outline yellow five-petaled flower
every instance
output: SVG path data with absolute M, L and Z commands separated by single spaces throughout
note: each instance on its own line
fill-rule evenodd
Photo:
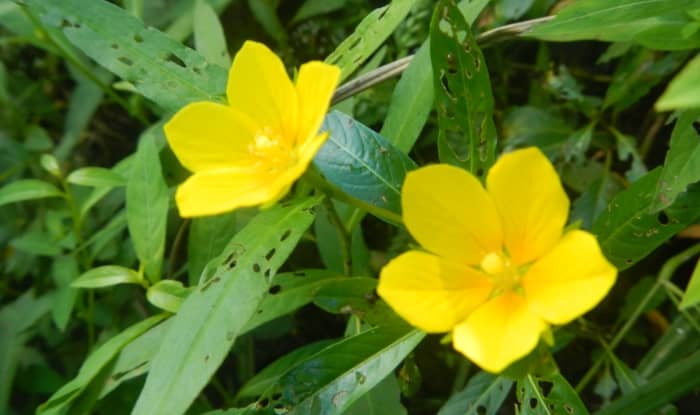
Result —
M 235 56 L 229 74 L 227 85 L 227 105 L 210 102 L 196 102 L 183 107 L 164 127 L 168 143 L 181 163 L 194 174 L 179 187 L 176 194 L 177 207 L 183 217 L 217 214 L 245 206 L 273 203 L 285 195 L 295 180 L 301 176 L 328 135 L 318 132 L 341 73 L 338 67 L 316 61 L 308 62 L 300 67 L 295 85 L 291 82 L 280 59 L 265 46 L 248 40 Z
M 594 307 L 607 293 L 616 279 L 617 271 L 604 257 L 594 236 L 582 230 L 563 231 L 569 213 L 569 200 L 552 165 L 537 148 L 528 148 L 503 155 L 489 171 L 485 189 L 476 177 L 461 169 L 446 165 L 427 166 L 408 174 L 402 190 L 402 205 L 404 222 L 409 231 L 427 252 L 412 250 L 392 260 L 381 272 L 378 292 L 398 314 L 415 326 L 428 332 L 451 332 L 454 347 L 485 370 L 499 372 L 534 349 L 543 331 L 551 324 L 565 324 Z

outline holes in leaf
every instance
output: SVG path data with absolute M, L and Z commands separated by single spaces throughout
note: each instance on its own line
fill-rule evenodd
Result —
M 174 63 L 175 64 L 183 68 L 187 67 L 186 63 L 181 59 L 175 55 L 171 53 L 168 53 L 164 58 L 165 61 Z
M 115 49 L 119 49 L 119 45 L 115 43 L 113 43 L 109 46 L 111 46 L 111 48 L 117 50 Z
M 529 403 L 530 408 L 533 409 L 537 408 L 538 403 L 537 399 L 533 398 L 530 398 Z
M 668 215 L 664 212 L 663 211 L 659 213 L 657 217 L 658 222 L 662 225 L 666 225 L 669 223 L 669 219 Z
M 574 413 L 574 409 L 568 404 L 564 404 L 563 407 L 566 412 L 570 414 L 572 414 Z
M 352 43 L 349 44 L 348 49 L 351 50 L 355 48 L 360 44 L 361 40 L 362 39 L 358 36 L 357 36 L 353 39 Z
M 221 281 L 221 278 L 219 277 L 214 277 L 206 282 L 202 287 L 200 291 L 200 292 L 204 292 L 212 286 L 212 285 L 217 283 Z
M 468 42 L 464 42 L 463 45 L 464 51 L 467 53 L 471 53 L 471 44 Z
M 694 121 L 692 124 L 692 125 L 696 132 L 696 134 L 700 135 L 700 121 Z
M 478 406 L 477 406 L 475 411 L 477 415 L 486 415 L 488 412 L 487 408 L 485 406 L 481 405 L 480 405 Z
M 271 269 L 269 268 L 265 270 L 264 275 L 267 278 L 269 278 L 271 274 Z
M 271 397 L 272 400 L 274 401 L 278 401 L 282 396 L 282 394 L 278 392 L 275 392 Z
M 261 408 L 266 408 L 269 404 L 269 399 L 267 398 L 263 398 L 256 403 L 256 407 Z
M 456 74 L 457 70 L 456 59 L 454 54 L 450 52 L 446 54 L 447 69 L 448 73 L 452 74 Z
M 136 34 L 133 36 L 133 40 L 137 43 L 142 43 L 144 39 L 140 36 L 141 35 Z
M 475 55 L 473 56 L 474 60 L 474 66 L 476 71 L 478 72 L 480 69 L 481 62 L 478 56 Z
M 261 268 L 259 264 L 255 263 L 254 263 L 252 267 L 253 272 L 258 273 L 261 271 Z
M 287 230 L 281 235 L 280 240 L 281 242 L 285 241 L 291 234 L 291 230 Z
M 440 83 L 445 93 L 451 100 L 456 101 L 457 98 L 455 97 L 453 92 L 450 88 L 447 76 L 444 70 L 441 70 L 440 77 L 439 76 Z
M 130 58 L 122 56 L 123 57 L 118 57 L 117 60 L 123 63 L 128 66 L 129 66 L 133 65 L 133 61 Z
M 278 284 L 271 286 L 268 291 L 269 294 L 274 295 L 278 293 L 282 290 L 282 287 Z
M 541 380 L 537 383 L 545 396 L 549 395 L 553 387 L 554 383 L 549 381 Z

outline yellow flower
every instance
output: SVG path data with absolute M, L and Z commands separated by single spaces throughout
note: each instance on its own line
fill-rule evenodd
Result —
M 229 74 L 227 85 L 227 105 L 210 102 L 196 102 L 183 107 L 164 127 L 168 142 L 180 162 L 194 174 L 179 187 L 176 194 L 176 202 L 183 217 L 217 214 L 245 206 L 273 203 L 285 195 L 295 180 L 303 174 L 314 156 L 327 137 L 327 133 L 318 132 L 339 79 L 340 71 L 337 67 L 316 61 L 308 62 L 300 67 L 295 85 L 291 82 L 280 59 L 263 44 L 247 41 L 235 56 Z
M 564 231 L 569 209 L 569 200 L 552 165 L 537 148 L 528 148 L 503 155 L 488 172 L 485 189 L 476 178 L 464 170 L 446 165 L 427 166 L 408 174 L 402 190 L 403 219 L 408 230 L 428 252 L 414 250 L 405 253 L 390 262 L 381 272 L 378 292 L 399 315 L 412 324 L 427 332 L 451 332 L 454 347 L 485 370 L 499 372 L 534 349 L 543 331 L 551 324 L 565 324 L 591 309 L 604 297 L 615 282 L 617 271 L 604 257 L 594 236 L 582 230 Z

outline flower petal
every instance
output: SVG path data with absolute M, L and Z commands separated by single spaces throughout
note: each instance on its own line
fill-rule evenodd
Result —
M 211 169 L 224 168 L 229 167 L 237 161 L 249 159 L 248 147 L 258 127 L 252 120 L 245 115 L 227 106 L 210 102 L 196 102 L 186 106 L 176 113 L 173 117 L 164 127 L 164 131 L 171 148 L 181 163 L 189 170 L 195 172 Z
M 469 173 L 456 167 L 442 164 L 425 167 L 408 173 L 402 189 L 402 206 L 404 222 L 412 236 L 425 248 L 442 256 L 468 264 L 478 265 L 486 254 L 502 249 L 502 234 L 501 227 L 495 206 L 477 179 Z
M 526 355 L 534 349 L 542 332 L 547 326 L 545 322 L 530 311 L 523 297 L 513 292 L 507 292 L 492 299 L 478 308 L 461 324 L 456 327 L 453 334 L 453 344 L 456 349 L 485 370 L 496 373 L 501 371 L 512 363 Z
M 296 84 L 296 89 L 299 101 L 299 125 L 298 139 L 301 144 L 315 137 L 321 125 L 340 77 L 340 70 L 337 66 L 331 65 L 318 61 L 313 61 L 302 65 L 300 68 Z
M 461 321 L 476 307 L 487 299 L 492 287 L 490 278 L 470 267 L 442 259 L 432 254 L 418 251 L 409 251 L 394 259 L 382 269 L 377 290 L 379 295 L 403 318 L 416 327 L 429 332 L 444 332 L 450 330 Z
M 176 193 L 176 202 L 182 217 L 188 217 L 210 215 L 226 212 L 240 207 L 256 205 L 277 200 L 285 194 L 294 179 L 290 179 L 290 172 L 285 171 L 283 174 L 271 172 L 260 165 L 249 168 L 233 168 L 207 171 L 196 173 L 186 180 L 178 189 Z
M 601 301 L 615 282 L 617 271 L 604 257 L 594 236 L 586 231 L 575 230 L 566 233 L 559 243 L 548 253 L 532 265 L 521 281 L 527 302 L 532 310 L 550 323 L 557 324 L 565 324 L 588 311 Z
M 514 263 L 520 265 L 536 259 L 551 249 L 560 238 L 568 215 L 569 200 L 553 167 L 544 154 L 538 148 L 532 147 L 503 155 L 489 171 L 487 179 L 487 188 L 497 208 L 502 220 L 505 245 Z
M 236 109 L 251 116 L 261 127 L 267 127 L 279 134 L 291 145 L 297 133 L 298 101 L 297 94 L 281 60 L 268 48 L 263 44 L 247 40 L 234 58 L 229 74 L 227 86 L 227 97 L 230 105 Z

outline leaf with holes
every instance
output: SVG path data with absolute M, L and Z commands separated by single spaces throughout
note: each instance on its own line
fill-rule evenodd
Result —
M 150 415 L 184 413 L 205 386 L 228 354 L 231 347 L 259 306 L 270 286 L 271 278 L 289 255 L 314 218 L 313 208 L 320 202 L 321 198 L 310 198 L 278 205 L 260 213 L 232 239 L 219 257 L 218 266 L 210 278 L 200 282 L 199 286 L 188 297 L 181 306 L 165 336 L 162 347 L 154 359 L 144 387 L 133 411 L 133 415 L 144 414 Z
M 700 110 L 684 111 L 677 120 L 671 136 L 670 147 L 666 155 L 660 179 L 657 184 L 656 192 L 652 204 L 649 208 L 651 212 L 656 212 L 671 205 L 679 194 L 686 190 L 687 186 L 700 180 Z
M 519 412 L 517 412 L 521 415 L 589 415 L 588 411 L 578 395 L 563 376 L 558 373 L 550 377 L 544 378 L 533 375 L 527 375 L 518 381 L 516 387 Z
M 304 270 L 276 275 L 271 281 L 271 285 L 260 304 L 255 314 L 247 323 L 243 330 L 245 333 L 269 321 L 287 314 L 311 302 L 317 291 L 330 282 L 348 278 L 339 276 L 337 272 L 325 270 Z
M 586 0 L 572 3 L 559 12 L 553 20 L 534 27 L 523 35 L 547 41 L 566 42 L 581 40 L 597 40 L 619 42 L 636 42 L 652 49 L 672 50 L 697 48 L 700 44 L 700 32 L 686 34 L 684 28 L 693 23 L 693 19 L 686 11 L 697 7 L 697 2 L 692 0 L 620 0 L 612 2 L 608 0 Z
M 330 313 L 339 314 L 352 314 L 364 321 L 374 325 L 399 324 L 403 322 L 385 302 L 377 297 L 376 291 L 377 279 L 366 277 L 353 277 L 349 278 L 331 280 L 318 289 L 313 300 L 315 305 Z
M 649 213 L 649 207 L 653 200 L 658 181 L 662 172 L 658 167 L 639 179 L 628 188 L 615 196 L 606 209 L 593 225 L 592 231 L 598 238 L 602 250 L 606 257 L 620 270 L 630 267 L 680 231 L 700 217 L 700 186 L 696 185 L 690 186 L 686 192 L 680 195 L 672 205 L 659 213 Z
M 274 408 L 287 410 L 289 415 L 304 415 L 312 413 L 327 415 L 341 414 L 358 398 L 369 391 L 395 369 L 404 357 L 415 347 L 426 334 L 403 325 L 393 325 L 386 327 L 376 327 L 351 337 L 337 341 L 308 358 L 286 372 L 265 394 L 265 398 L 258 403 L 266 402 Z
M 430 57 L 430 42 L 425 41 L 415 55 L 408 68 L 404 71 L 395 88 L 392 97 L 380 134 L 404 153 L 408 153 L 418 139 L 432 109 L 434 98 L 432 67 Z M 459 7 L 468 23 L 472 24 L 483 8 L 488 4 L 488 0 L 473 1 L 467 0 L 459 2 Z
M 400 192 L 406 173 L 416 167 L 415 163 L 406 155 L 398 150 L 377 133 L 350 117 L 337 111 L 333 111 L 326 116 L 322 129 L 329 131 L 330 135 L 327 141 L 314 158 L 314 164 L 329 182 L 351 196 L 374 206 L 396 213 L 401 212 Z
M 188 274 L 190 285 L 196 285 L 207 263 L 213 258 L 219 255 L 228 242 L 235 233 L 237 228 L 237 211 L 222 214 L 193 218 L 190 225 L 188 239 Z
M 146 275 L 152 283 L 160 280 L 165 244 L 169 198 L 168 188 L 162 175 L 158 150 L 152 138 L 145 137 L 139 144 L 129 172 L 129 179 L 126 190 L 126 211 L 128 227 L 136 253 L 144 269 Z
M 326 58 L 325 62 L 339 66 L 341 70 L 341 81 L 345 79 L 355 71 L 363 62 L 369 58 L 399 25 L 409 13 L 414 4 L 414 0 L 393 0 L 389 5 L 376 9 L 366 16 L 358 25 L 353 33 L 349 36 Z
M 435 104 L 438 116 L 438 153 L 441 161 L 467 168 L 471 172 L 480 176 L 486 172 L 495 159 L 496 141 L 496 132 L 493 120 L 494 103 L 489 76 L 484 57 L 471 32 L 471 29 L 453 0 L 440 0 L 436 6 L 430 26 L 430 52 L 433 70 Z
M 190 102 L 205 100 L 213 101 L 219 99 L 225 89 L 227 74 L 225 69 L 217 65 L 209 65 L 202 56 L 155 29 L 145 27 L 143 23 L 131 14 L 115 5 L 103 0 L 64 0 L 60 1 L 22 0 L 32 11 L 38 14 L 46 25 L 60 29 L 70 41 L 95 61 L 126 81 L 130 82 L 139 93 L 152 100 L 167 110 L 175 110 Z
M 37 410 L 37 414 L 61 414 L 66 412 L 70 408 L 72 404 L 90 384 L 95 377 L 103 370 L 124 347 L 147 330 L 159 323 L 166 317 L 166 314 L 160 314 L 151 317 L 129 327 L 107 341 L 92 352 L 84 362 L 81 367 L 77 376 L 62 387 L 51 396 L 48 401 L 42 404 Z
M 509 393 L 512 387 L 513 381 L 507 378 L 493 375 L 486 372 L 480 372 L 471 378 L 464 389 L 450 397 L 446 404 L 440 409 L 437 415 L 494 415 L 498 412 Z

